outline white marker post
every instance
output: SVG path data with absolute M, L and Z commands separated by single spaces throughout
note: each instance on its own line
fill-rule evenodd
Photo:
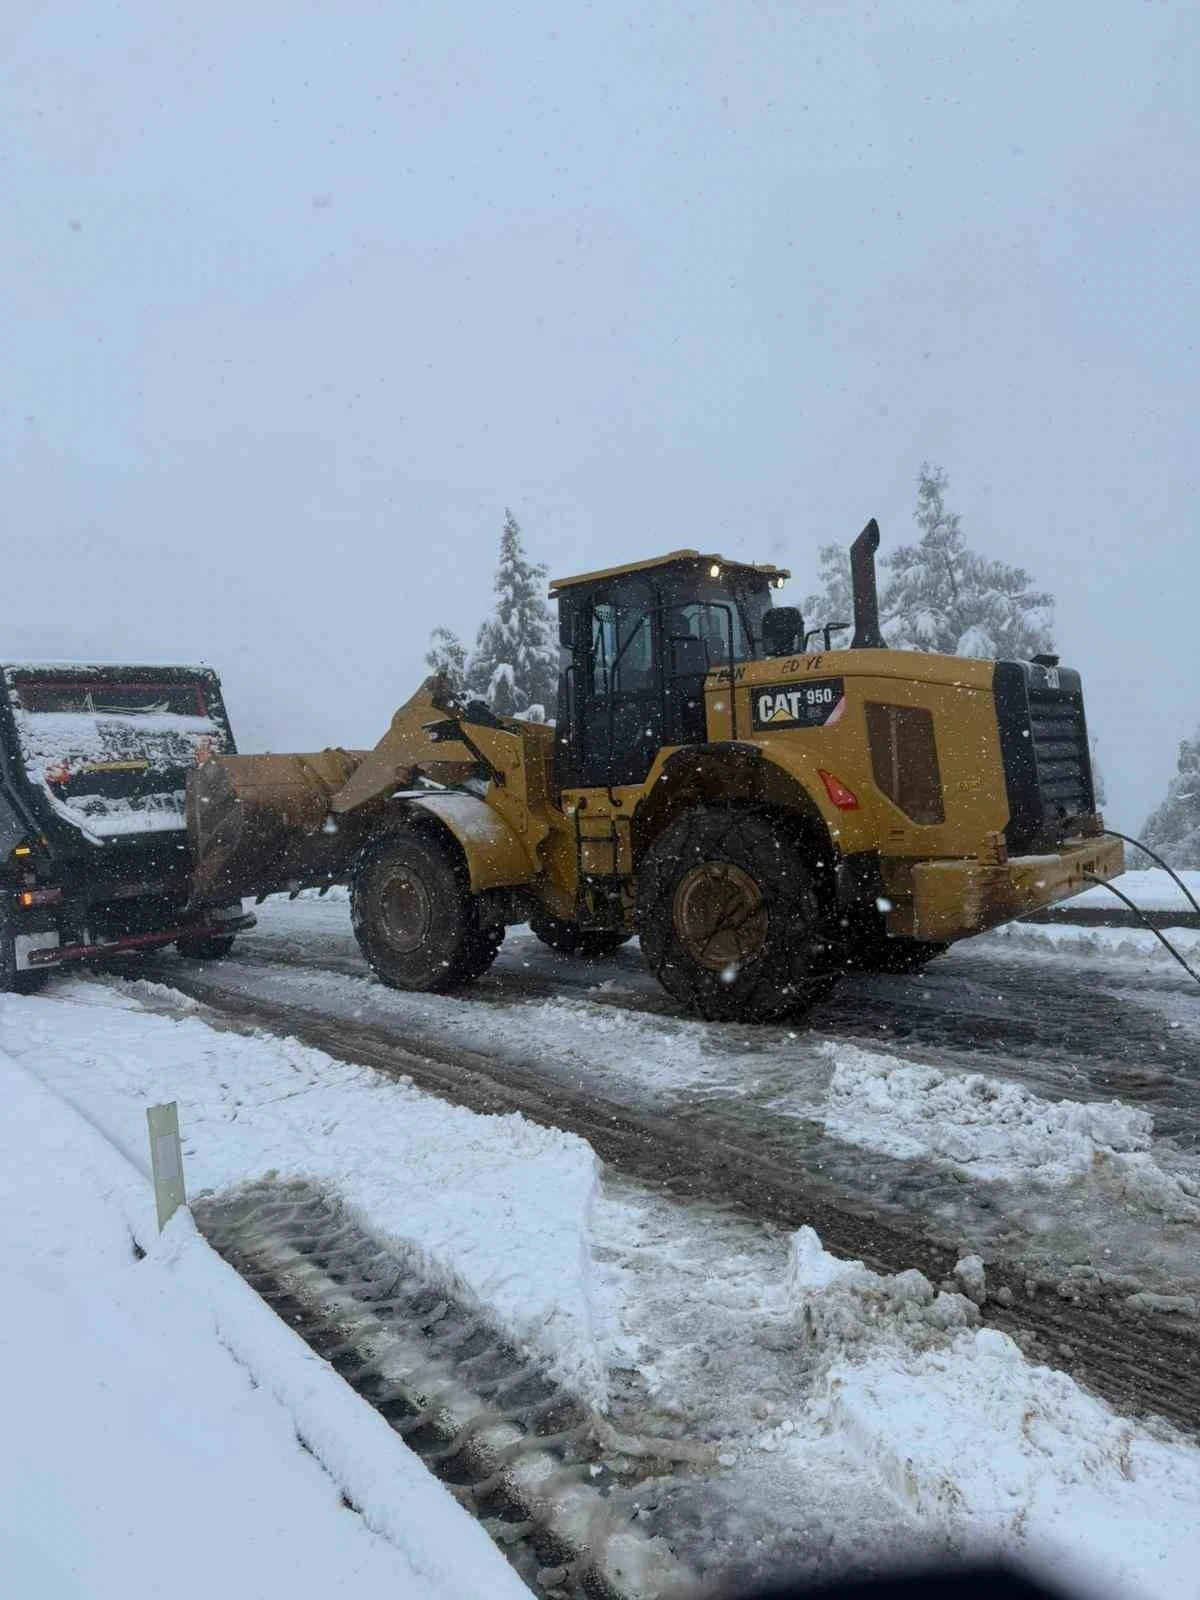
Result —
M 153 1176 L 159 1229 L 160 1233 L 177 1210 L 186 1205 L 186 1200 L 177 1107 L 177 1103 L 164 1104 L 147 1108 Z

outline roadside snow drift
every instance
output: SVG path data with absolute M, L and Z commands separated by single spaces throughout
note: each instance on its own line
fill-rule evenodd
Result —
M 1194 914 L 1194 908 L 1167 872 L 1154 868 L 1128 871 L 1115 881 L 1118 887 L 1142 910 L 1177 911 Z M 1070 908 L 1104 911 L 1121 911 L 1125 909 L 1117 899 L 1101 886 L 1095 886 L 1073 897 L 1069 903 Z M 1178 874 L 1193 895 L 1200 901 L 1200 871 L 1183 871 Z
M 417 1253 L 427 1274 L 458 1296 L 486 1305 L 494 1322 L 522 1348 L 534 1348 L 548 1359 L 552 1376 L 593 1404 L 603 1404 L 606 1370 L 596 1344 L 588 1232 L 599 1167 L 591 1148 L 572 1135 L 538 1127 L 518 1116 L 480 1117 L 361 1067 L 349 1066 L 293 1041 L 219 1031 L 196 1018 L 146 1014 L 130 993 L 73 979 L 56 987 L 51 998 L 6 997 L 0 1009 L 0 1047 L 35 1066 L 38 1075 L 88 1116 L 142 1171 L 147 1169 L 144 1107 L 158 1101 L 178 1100 L 189 1187 L 195 1195 L 282 1173 L 334 1183 L 345 1201 L 381 1236 Z M 153 996 L 153 987 L 142 984 L 134 993 Z
M 92 1127 L 12 1060 L 0 1055 L 0 1233 L 5 1249 L 6 1291 L 1 1367 L 0 1562 L 5 1594 L 60 1600 L 84 1595 L 104 1600 L 159 1591 L 166 1577 L 178 1600 L 338 1593 L 389 1600 L 458 1600 L 475 1593 L 515 1600 L 528 1593 L 477 1526 L 378 1416 L 354 1397 L 211 1251 L 182 1212 L 160 1241 L 155 1238 L 149 1186 Z M 135 1259 L 134 1233 L 150 1247 L 145 1261 Z
M 1195 985 L 1158 938 L 1148 929 L 1137 927 L 1111 927 L 1062 924 L 1034 924 L 1014 922 L 992 930 L 980 937 L 983 947 L 992 944 L 1021 953 L 1056 954 L 1076 960 L 1120 962 L 1141 966 L 1149 964 L 1156 976 L 1165 975 L 1177 980 L 1187 993 L 1195 994 Z M 1175 927 L 1162 930 L 1179 953 L 1194 969 L 1200 962 L 1200 929 Z

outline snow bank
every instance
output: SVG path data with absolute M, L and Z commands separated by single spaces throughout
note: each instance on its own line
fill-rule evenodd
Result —
M 835 1064 L 823 1120 L 827 1131 L 839 1140 L 903 1159 L 931 1159 L 950 1164 L 975 1179 L 1060 1186 L 1082 1182 L 1097 1183 L 1125 1198 L 1148 1204 L 1172 1221 L 1200 1221 L 1200 1182 L 1161 1170 L 1152 1153 L 1154 1119 L 1146 1111 L 1117 1102 L 1047 1101 L 1014 1084 L 975 1074 L 951 1074 L 848 1044 L 826 1043 L 820 1049 Z
M 137 1007 L 133 994 L 82 980 L 68 980 L 46 997 L 0 997 L 0 1047 L 33 1065 L 38 1075 L 85 1113 L 142 1170 L 146 1165 L 144 1107 L 156 1101 L 178 1099 L 191 1192 L 222 1189 L 279 1174 L 330 1183 L 369 1227 L 418 1259 L 424 1271 L 458 1297 L 486 1304 L 492 1321 L 521 1347 L 535 1350 L 560 1382 L 598 1408 L 606 1401 L 606 1366 L 598 1348 L 602 1319 L 588 1241 L 599 1166 L 589 1146 L 572 1135 L 537 1126 L 516 1115 L 481 1117 L 365 1068 L 347 1065 L 293 1041 L 221 1032 L 197 1018 L 153 1015 Z
M 391 1600 L 457 1600 L 464 1595 L 527 1596 L 527 1592 L 476 1524 L 396 1437 L 212 1252 L 182 1213 L 161 1240 L 155 1235 L 149 1186 L 97 1131 L 16 1063 L 0 1055 L 0 1238 L 4 1240 L 6 1304 L 0 1382 L 5 1448 L 0 1454 L 0 1564 L 7 1592 L 54 1600 L 83 1594 L 109 1600 L 158 1588 L 163 1573 L 181 1600 L 337 1592 L 352 1581 L 356 1595 Z M 149 1249 L 145 1261 L 135 1260 L 131 1229 Z
M 1008 946 L 1021 950 L 1058 953 L 1089 959 L 1110 959 L 1135 960 L 1140 965 L 1151 962 L 1177 976 L 1181 984 L 1190 987 L 1192 982 L 1179 968 L 1170 953 L 1149 929 L 1086 927 L 1065 924 L 1034 924 L 1013 922 L 989 931 L 979 942 L 981 946 L 993 940 L 1002 940 Z M 1200 965 L 1200 929 L 1167 928 L 1161 930 L 1180 953 L 1194 967 Z
M 377 1412 L 356 1398 L 330 1366 L 314 1354 L 203 1241 L 186 1215 L 173 1222 L 158 1256 L 192 1306 L 205 1306 L 217 1339 L 288 1414 L 305 1449 L 313 1453 L 370 1528 L 403 1553 L 417 1580 L 412 1594 L 459 1600 L 465 1594 L 485 1594 L 517 1600 L 528 1593 L 477 1523 L 428 1472 Z
M 1192 1600 L 1200 1564 L 1200 1452 L 1165 1430 L 1159 1433 L 1118 1417 L 1063 1374 L 1029 1363 L 1006 1334 L 974 1326 L 979 1313 L 963 1296 L 939 1294 L 919 1272 L 886 1277 L 828 1255 L 810 1228 L 794 1236 L 784 1293 L 800 1314 L 809 1346 L 822 1366 L 818 1393 L 802 1423 L 775 1430 L 773 1447 L 803 1457 L 803 1433 L 814 1426 L 839 1434 L 856 1448 L 864 1464 L 884 1474 L 898 1500 L 957 1544 L 1032 1560 L 1042 1571 L 1115 1594 L 1155 1596 L 1155 1600 Z
M 1186 897 L 1168 874 L 1160 869 L 1127 871 L 1115 883 L 1142 910 L 1195 912 Z M 1098 886 L 1072 897 L 1070 908 L 1111 911 L 1125 909 L 1112 893 Z M 1178 874 L 1200 902 L 1200 872 L 1192 871 Z
M 1200 1563 L 1200 1455 L 1180 1441 L 1162 1438 L 1116 1416 L 1061 1373 L 1029 1365 L 1009 1337 L 990 1328 L 960 1335 L 948 1349 L 913 1354 L 903 1361 L 878 1354 L 857 1365 L 837 1363 L 827 1372 L 824 1410 L 829 1426 L 845 1430 L 915 1512 L 953 1534 L 969 1526 L 973 1546 L 1032 1559 L 1048 1575 L 1086 1577 L 1109 1592 L 1191 1600 Z

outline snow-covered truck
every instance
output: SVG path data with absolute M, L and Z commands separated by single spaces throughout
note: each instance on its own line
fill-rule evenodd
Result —
M 232 754 L 236 749 L 216 673 L 203 667 L 9 663 L 0 670 L 0 989 L 31 987 L 39 975 L 64 963 L 176 943 L 186 956 L 210 960 L 227 954 L 238 931 L 255 924 L 237 899 L 189 911 L 193 861 L 184 819 L 187 776 L 204 759 Z
M 527 920 L 540 939 L 563 951 L 601 956 L 637 933 L 649 967 L 674 997 L 711 1019 L 768 1020 L 804 1011 L 849 968 L 913 969 L 961 939 L 1058 901 L 1123 871 L 1122 845 L 1097 814 L 1080 675 L 1047 655 L 1028 661 L 971 660 L 887 648 L 879 630 L 874 554 L 880 534 L 873 520 L 852 546 L 854 633 L 847 649 L 830 648 L 839 620 L 808 625 L 796 609 L 772 604 L 786 571 L 688 550 L 555 582 L 562 661 L 555 728 L 498 716 L 484 703 L 458 701 L 445 677 L 434 676 L 402 707 L 375 750 L 217 757 L 195 770 L 187 795 L 199 905 L 349 881 L 355 935 L 382 981 L 404 989 L 446 990 L 478 978 L 496 955 L 508 924 Z

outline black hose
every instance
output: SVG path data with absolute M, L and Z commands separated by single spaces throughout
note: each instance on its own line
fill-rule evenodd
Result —
M 1198 915 L 1200 915 L 1200 904 L 1177 872 L 1160 856 L 1152 849 L 1140 841 L 1110 828 L 1105 827 L 1105 832 L 1135 847 L 1153 860 L 1171 877 Z
M 1106 888 L 1125 904 L 1138 918 L 1141 923 L 1152 933 L 1195 982 L 1200 986 L 1200 975 L 1192 968 L 1159 928 L 1155 927 L 1135 903 L 1112 883 L 1093 874 L 1085 872 L 1081 875 L 1086 881 Z

